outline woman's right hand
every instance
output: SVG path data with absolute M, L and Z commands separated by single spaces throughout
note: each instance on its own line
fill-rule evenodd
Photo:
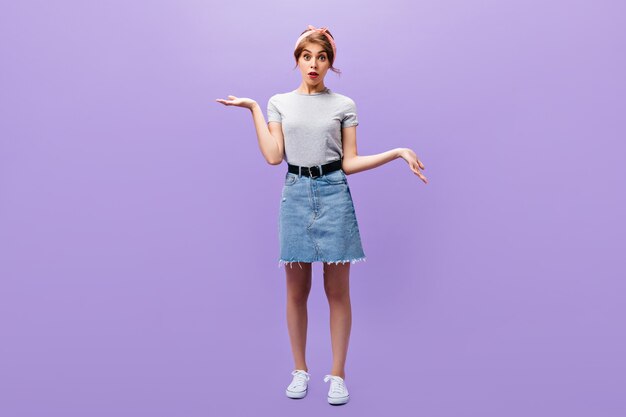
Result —
M 257 104 L 255 100 L 248 98 L 239 98 L 229 94 L 229 100 L 223 99 L 216 99 L 216 101 L 223 104 L 227 106 L 237 106 L 247 108 L 252 110 L 253 106 Z

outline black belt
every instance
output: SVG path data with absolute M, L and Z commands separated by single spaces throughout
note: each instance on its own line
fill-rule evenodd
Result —
M 341 159 L 322 165 L 318 165 L 310 167 L 301 167 L 296 165 L 288 164 L 288 172 L 313 178 L 316 178 L 334 171 L 336 171 L 342 168 L 342 160 Z

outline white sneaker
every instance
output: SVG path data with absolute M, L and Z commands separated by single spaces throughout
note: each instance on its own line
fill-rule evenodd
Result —
M 292 381 L 286 390 L 287 397 L 297 399 L 303 398 L 306 396 L 308 387 L 308 382 L 310 378 L 310 374 L 303 370 L 295 370 L 290 374 L 294 375 Z
M 324 376 L 324 382 L 331 380 L 330 386 L 327 399 L 330 404 L 337 405 L 344 404 L 349 401 L 349 394 L 344 379 L 338 376 L 329 375 Z

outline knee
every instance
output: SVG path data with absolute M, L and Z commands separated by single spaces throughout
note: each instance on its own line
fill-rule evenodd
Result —
M 310 293 L 311 287 L 309 286 L 299 286 L 294 288 L 290 288 L 287 293 L 288 300 L 294 303 L 301 304 L 305 304 L 307 301 Z
M 306 304 L 308 300 L 309 293 L 307 292 L 300 292 L 298 293 L 292 293 L 288 294 L 288 301 L 297 304 Z
M 325 283 L 324 287 L 326 295 L 329 301 L 340 301 L 349 298 L 349 291 L 347 287 Z

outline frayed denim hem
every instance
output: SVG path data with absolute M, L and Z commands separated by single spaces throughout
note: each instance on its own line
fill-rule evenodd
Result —
M 366 257 L 362 257 L 362 258 L 351 259 L 335 261 L 323 261 L 319 260 L 313 261 L 288 261 L 280 259 L 278 265 L 279 269 L 283 264 L 285 265 L 289 264 L 291 268 L 293 263 L 297 262 L 302 269 L 300 262 L 315 262 L 317 261 L 322 262 L 328 264 L 334 264 L 350 262 L 352 264 L 362 261 L 366 261 Z

